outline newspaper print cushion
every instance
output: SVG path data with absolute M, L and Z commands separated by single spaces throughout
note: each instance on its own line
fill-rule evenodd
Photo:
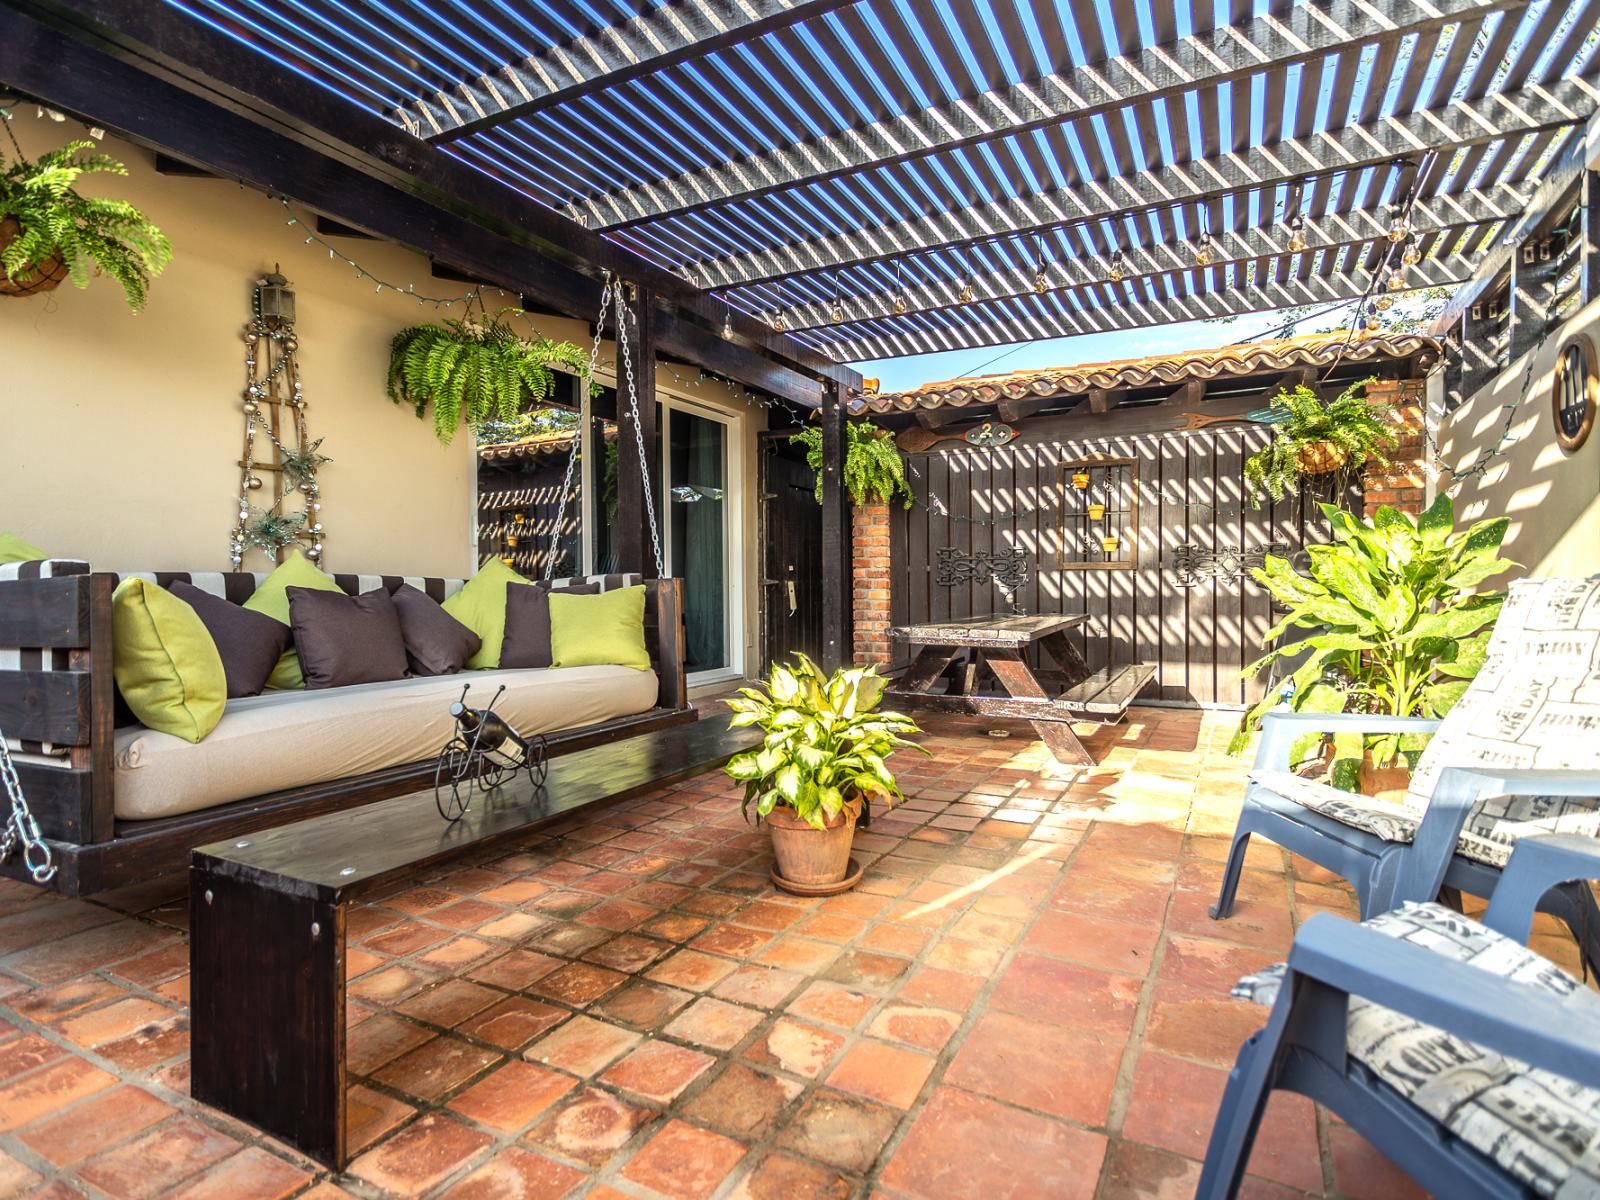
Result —
M 1257 771 L 1250 774 L 1251 781 L 1296 804 L 1388 841 L 1409 843 L 1413 840 L 1420 821 L 1419 814 L 1408 806 L 1341 790 L 1320 782 L 1283 771 Z
M 1348 1005 L 1347 1050 L 1414 1105 L 1503 1168 L 1509 1175 L 1538 1195 L 1560 1199 L 1600 1195 L 1600 1091 L 1515 1060 L 1353 995 Z M 1409 904 L 1364 922 L 1367 927 L 1554 996 L 1571 1009 L 1574 1023 L 1600 1029 L 1600 997 L 1549 961 L 1508 938 L 1441 905 Z M 1232 994 L 1265 1006 L 1274 1003 L 1286 971 L 1282 963 L 1241 979 Z

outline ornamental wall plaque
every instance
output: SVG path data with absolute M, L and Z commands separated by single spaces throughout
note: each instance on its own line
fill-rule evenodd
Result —
M 968 583 L 986 585 L 992 582 L 1009 589 L 1020 587 L 1029 578 L 1029 565 L 1026 553 L 1022 550 L 965 552 L 955 547 L 941 547 L 936 552 L 935 584 L 939 586 L 956 586 Z
M 1195 544 L 1187 544 L 1177 547 L 1170 563 L 1171 569 L 1179 573 L 1177 586 L 1185 588 L 1195 587 L 1207 580 L 1222 579 L 1243 580 L 1250 569 L 1263 567 L 1266 555 L 1288 557 L 1292 548 L 1285 543 L 1275 542 L 1260 548 L 1247 550 L 1239 546 L 1228 545 L 1207 549 Z
M 1596 421 L 1596 414 L 1600 407 L 1600 363 L 1593 340 L 1586 335 L 1580 334 L 1570 339 L 1562 348 L 1556 360 L 1552 391 L 1553 416 L 1557 443 L 1569 454 L 1584 445 Z

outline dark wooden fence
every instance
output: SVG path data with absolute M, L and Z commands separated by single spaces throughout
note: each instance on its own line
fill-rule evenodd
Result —
M 938 583 L 939 549 L 951 548 L 958 569 L 969 569 L 974 559 L 1022 550 L 1028 577 L 1014 592 L 1014 604 L 1029 613 L 1087 611 L 1092 619 L 1076 639 L 1091 668 L 1145 660 L 1159 666 L 1146 698 L 1201 704 L 1251 703 L 1264 693 L 1262 680 L 1240 681 L 1240 669 L 1259 655 L 1263 636 L 1276 620 L 1270 597 L 1243 569 L 1268 549 L 1290 557 L 1308 542 L 1327 541 L 1327 523 L 1311 495 L 1252 509 L 1243 484 L 1243 461 L 1269 438 L 1260 426 L 1229 426 L 1218 430 L 1104 437 L 1079 441 L 1054 438 L 1026 439 L 999 449 L 957 448 L 909 456 L 917 502 L 892 519 L 891 619 L 897 625 L 1011 611 L 1002 588 L 992 582 Z M 1131 458 L 1133 468 L 1095 469 L 1094 487 L 1113 491 L 1111 519 L 1088 523 L 1071 478 L 1076 463 Z M 1111 553 L 1098 550 L 1098 534 L 1110 528 L 1119 534 L 1119 546 Z M 908 661 L 904 646 L 896 648 L 896 666 Z

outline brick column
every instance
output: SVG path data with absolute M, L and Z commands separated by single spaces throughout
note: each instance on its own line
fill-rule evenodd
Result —
M 854 507 L 852 528 L 853 570 L 854 658 L 857 665 L 886 664 L 890 661 L 890 540 L 889 507 L 883 504 Z
M 1363 515 L 1370 520 L 1380 505 L 1389 505 L 1414 517 L 1423 511 L 1425 504 L 1423 413 L 1425 380 L 1402 380 L 1398 381 L 1378 381 L 1368 385 L 1366 393 L 1368 401 L 1389 406 L 1400 444 L 1390 452 L 1391 462 L 1388 468 L 1369 463 L 1362 478 L 1364 497 Z

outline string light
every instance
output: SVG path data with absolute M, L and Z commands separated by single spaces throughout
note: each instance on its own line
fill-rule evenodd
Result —
M 1045 255 L 1042 237 L 1035 236 L 1035 273 L 1033 283 L 1033 289 L 1036 294 L 1042 294 L 1049 289 L 1048 263 Z
M 403 287 L 383 280 L 361 264 L 338 249 L 316 232 L 313 224 L 299 215 L 286 197 L 279 197 L 279 201 L 288 216 L 286 225 L 298 227 L 305 232 L 304 244 L 316 245 L 326 250 L 330 259 L 342 261 L 356 272 L 357 278 L 372 282 L 376 293 L 388 291 L 413 299 L 423 306 L 431 304 L 438 310 L 458 305 L 468 305 L 481 298 L 481 287 L 453 296 L 432 296 L 417 292 L 413 283 Z
M 770 317 L 770 327 L 777 332 L 786 332 L 789 326 L 786 310 L 783 306 L 779 306 Z
M 1302 252 L 1306 249 L 1305 224 L 1303 216 L 1297 212 L 1288 222 L 1286 227 L 1287 233 L 1286 246 L 1289 252 L 1294 253 Z
M 1415 237 L 1411 235 L 1405 242 L 1400 261 L 1407 266 L 1416 266 L 1420 261 L 1422 256 Z
M 1111 256 L 1107 271 L 1107 278 L 1111 283 L 1120 283 L 1128 273 L 1128 265 L 1123 251 L 1119 247 Z
M 958 302 L 962 304 L 969 304 L 975 301 L 975 282 L 973 274 L 969 270 L 957 295 Z
M 835 288 L 830 309 L 830 318 L 833 323 L 841 323 L 845 321 L 846 317 L 846 312 L 838 294 Z
M 1408 286 L 1403 267 L 1396 266 L 1390 269 L 1385 282 L 1385 288 L 1390 294 L 1405 290 Z
M 1412 234 L 1407 214 L 1404 209 L 1397 209 L 1391 221 L 1387 234 L 1387 238 L 1391 243 L 1398 244 L 1406 240 Z
M 724 304 L 724 319 L 722 325 L 722 338 L 731 340 L 734 336 L 734 332 L 731 320 L 731 308 L 725 299 Z

